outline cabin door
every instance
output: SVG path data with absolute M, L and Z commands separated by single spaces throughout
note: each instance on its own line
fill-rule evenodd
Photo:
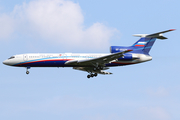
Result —
M 28 61 L 28 55 L 24 55 L 24 61 Z

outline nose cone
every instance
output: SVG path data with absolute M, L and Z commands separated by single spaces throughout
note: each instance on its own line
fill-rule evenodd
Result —
M 4 62 L 3 60 L 3 64 L 8 65 L 10 65 L 8 61 L 9 60 L 5 60 Z

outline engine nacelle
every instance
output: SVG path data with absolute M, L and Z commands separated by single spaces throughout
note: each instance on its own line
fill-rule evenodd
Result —
M 113 53 L 122 52 L 126 50 L 131 49 L 131 47 L 115 46 L 111 46 L 110 48 L 110 52 Z M 133 58 L 132 54 L 126 53 L 127 54 L 123 54 L 125 55 L 117 60 L 121 61 L 124 60 L 129 60 L 127 61 L 136 59 L 138 58 Z
M 120 60 L 133 60 L 132 54 L 125 54 L 124 56 L 118 59 L 118 60 L 122 61 Z
M 122 52 L 126 50 L 130 49 L 130 47 L 126 47 L 118 46 L 111 46 L 110 48 L 110 52 L 113 53 Z

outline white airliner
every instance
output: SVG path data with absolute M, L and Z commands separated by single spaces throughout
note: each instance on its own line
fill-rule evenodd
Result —
M 137 34 L 133 36 L 135 36 L 142 37 L 138 41 L 131 46 L 127 47 L 121 46 L 111 46 L 110 48 L 110 52 L 112 53 L 104 54 L 97 54 L 95 53 L 91 54 L 71 53 L 59 53 L 53 54 L 55 53 L 49 54 L 51 53 L 31 54 L 23 54 L 15 55 L 4 61 L 3 64 L 11 66 L 22 67 L 23 67 L 27 68 L 26 74 L 29 74 L 28 68 L 29 70 L 32 67 L 73 67 L 73 69 L 80 70 L 88 72 L 87 78 L 94 77 L 95 75 L 95 77 L 99 74 L 112 74 L 112 73 L 105 71 L 103 71 L 109 69 L 109 67 L 118 66 L 130 65 L 144 62 L 152 60 L 152 58 L 149 54 L 149 52 L 153 45 L 156 39 L 168 39 L 161 34 L 165 33 L 176 29 L 171 29 L 169 30 L 153 34 Z

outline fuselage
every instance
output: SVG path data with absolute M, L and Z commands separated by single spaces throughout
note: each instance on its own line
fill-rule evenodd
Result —
M 92 59 L 105 56 L 110 54 L 91 54 L 73 53 L 39 53 L 35 54 L 23 54 L 15 55 L 4 61 L 3 63 L 10 66 L 23 67 L 92 67 L 88 65 L 87 66 L 71 65 L 66 65 L 65 63 L 72 60 L 83 60 Z M 144 54 L 133 53 L 129 54 L 125 54 L 125 56 L 118 59 L 112 61 L 107 64 L 106 63 L 106 67 L 119 66 L 135 64 L 152 60 L 152 57 L 148 55 Z M 126 56 L 130 56 L 131 57 L 126 57 Z

